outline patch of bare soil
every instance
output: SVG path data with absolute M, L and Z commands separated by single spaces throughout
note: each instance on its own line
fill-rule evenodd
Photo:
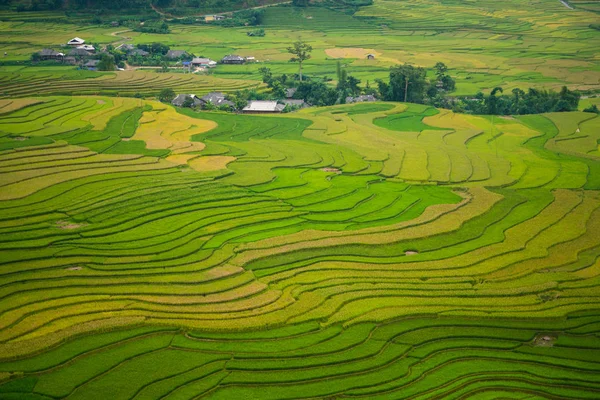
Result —
M 28 139 L 29 138 L 25 137 L 18 136 L 16 137 L 12 137 L 13 140 L 18 141 L 24 141 Z
M 86 226 L 86 224 L 78 224 L 67 221 L 57 221 L 56 224 L 58 228 L 68 230 L 77 229 Z
M 341 174 L 342 172 L 341 170 L 336 168 L 330 167 L 324 167 L 326 168 L 321 168 L 321 171 L 328 172 L 333 172 L 337 174 Z
M 98 99 L 97 102 L 97 104 L 101 104 L 102 105 L 107 103 L 103 100 Z
M 533 345 L 537 347 L 552 347 L 553 345 L 557 339 L 557 335 L 555 334 L 546 333 L 542 333 L 540 334 L 539 334 L 534 338 Z
M 408 256 L 410 256 L 420 254 L 416 251 L 412 250 L 407 250 L 406 252 L 405 250 L 405 255 Z
M 78 266 L 73 266 L 75 267 L 70 267 L 66 268 L 66 270 L 71 271 L 78 271 L 83 269 L 82 267 Z

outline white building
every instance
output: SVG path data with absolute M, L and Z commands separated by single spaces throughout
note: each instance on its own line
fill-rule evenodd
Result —
M 67 42 L 67 45 L 72 46 L 81 46 L 85 44 L 85 40 L 82 39 L 78 37 L 75 37 Z
M 285 105 L 280 104 L 276 101 L 251 101 L 242 111 L 245 113 L 278 113 L 282 112 L 285 107 Z

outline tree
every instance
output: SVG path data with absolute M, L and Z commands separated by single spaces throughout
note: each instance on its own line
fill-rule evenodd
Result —
M 97 69 L 101 71 L 114 71 L 115 69 L 115 62 L 113 56 L 112 56 L 108 54 L 103 54 L 102 58 L 98 64 Z
M 600 114 L 600 110 L 598 108 L 596 104 L 594 104 L 584 109 L 583 112 L 586 112 Z
M 488 97 L 486 101 L 487 109 L 487 113 L 491 115 L 493 115 L 497 114 L 498 109 L 497 111 L 498 100 L 496 96 L 497 92 L 503 93 L 503 89 L 500 87 L 495 87 L 492 91 Z
M 167 62 L 163 62 L 159 71 L 160 72 L 164 73 L 169 72 L 169 66 Z
M 176 96 L 176 94 L 173 89 L 167 88 L 161 90 L 158 97 L 161 102 L 164 102 L 169 103 L 173 101 Z
M 434 67 L 436 76 L 439 79 L 437 80 L 442 80 L 442 77 L 445 76 L 445 75 L 448 70 L 447 66 L 442 62 L 437 62 Z
M 524 97 L 525 93 L 524 91 L 518 88 L 514 88 L 512 91 L 513 97 L 513 104 L 512 111 L 517 114 L 519 113 L 520 106 L 519 104 L 521 99 Z
M 354 95 L 358 94 L 360 94 L 360 89 L 358 85 L 362 82 L 360 80 L 352 76 L 348 76 L 347 81 L 347 85 L 350 92 Z
M 273 76 L 271 70 L 267 67 L 262 67 L 257 71 L 261 74 L 263 83 L 270 84 L 271 80 L 272 82 Z
M 299 63 L 299 79 L 302 83 L 302 63 L 307 60 L 311 58 L 310 52 L 313 50 L 311 46 L 302 40 L 298 40 L 292 46 L 287 48 L 287 51 L 291 54 L 295 56 L 290 59 L 290 62 L 295 62 Z
M 182 105 L 182 107 L 187 108 L 192 108 L 194 105 L 194 101 L 191 96 L 186 96 L 186 97 Z
M 386 93 L 383 99 L 390 101 L 400 101 L 407 102 L 422 103 L 423 99 L 428 87 L 428 83 L 426 79 L 426 71 L 420 67 L 415 67 L 409 64 L 400 66 L 392 67 L 390 71 L 390 82 Z

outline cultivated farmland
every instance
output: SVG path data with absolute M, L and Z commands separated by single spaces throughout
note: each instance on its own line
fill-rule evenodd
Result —
M 52 399 L 331 398 L 335 397 L 428 399 L 493 398 L 598 398 L 600 391 L 600 267 L 600 170 L 597 114 L 578 112 L 509 117 L 463 115 L 416 104 L 374 103 L 305 109 L 288 115 L 254 116 L 180 110 L 151 100 L 97 96 L 25 98 L 0 100 L 0 399 Z
M 171 23 L 169 34 L 132 32 L 128 28 L 94 24 L 66 14 L 2 12 L 0 20 L 0 48 L 8 54 L 1 59 L 7 66 L 0 66 L 0 83 L 10 82 L 4 97 L 21 97 L 42 94 L 109 94 L 132 95 L 136 93 L 154 95 L 163 87 L 200 94 L 213 90 L 229 91 L 260 84 L 259 67 L 267 66 L 276 74 L 295 74 L 298 68 L 290 62 L 286 48 L 300 37 L 314 47 L 312 58 L 305 63 L 305 74 L 317 77 L 333 77 L 337 61 L 341 61 L 349 74 L 362 80 L 362 84 L 386 77 L 391 66 L 408 63 L 429 68 L 437 62 L 444 62 L 457 82 L 455 95 L 470 95 L 499 86 L 509 91 L 516 87 L 525 89 L 530 87 L 559 89 L 566 84 L 570 89 L 596 90 L 600 88 L 600 67 L 597 56 L 599 43 L 598 18 L 596 1 L 570 1 L 574 9 L 567 8 L 559 0 L 499 1 L 376 0 L 373 5 L 361 7 L 352 15 L 345 10 L 337 11 L 323 7 L 300 7 L 282 6 L 266 8 L 261 28 L 265 30 L 265 37 L 247 37 L 250 27 L 223 27 L 198 23 L 189 25 Z M 254 57 L 260 62 L 243 65 L 222 65 L 214 70 L 214 77 L 195 78 L 181 74 L 131 73 L 112 73 L 91 80 L 82 78 L 98 77 L 98 72 L 76 77 L 73 66 L 68 72 L 45 66 L 42 76 L 31 76 L 23 64 L 33 53 L 46 47 L 58 49 L 76 35 L 99 45 L 130 43 L 135 45 L 158 42 L 218 61 L 228 53 Z M 376 55 L 374 60 L 366 60 L 368 52 Z

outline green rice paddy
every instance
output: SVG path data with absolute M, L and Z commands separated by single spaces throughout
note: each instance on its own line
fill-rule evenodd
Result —
M 597 398 L 600 391 L 599 291 L 600 204 L 595 114 L 576 112 L 507 118 L 461 115 L 414 105 L 382 103 L 337 106 L 278 116 L 254 116 L 181 111 L 178 124 L 148 136 L 174 109 L 137 98 L 57 97 L 0 101 L 0 313 L 0 399 L 152 399 L 233 398 L 280 399 L 345 397 L 427 399 L 498 398 Z M 174 141 L 187 124 L 208 128 L 190 138 L 195 145 Z M 161 149 L 159 137 L 172 144 Z
M 317 7 L 278 6 L 265 9 L 265 37 L 247 37 L 248 28 L 171 24 L 171 34 L 156 35 L 91 24 L 60 12 L 0 12 L 0 264 L 0 400 L 95 399 L 600 399 L 600 115 L 581 111 L 599 101 L 592 93 L 600 88 L 598 9 L 596 2 L 569 0 L 572 10 L 557 0 L 507 1 L 377 0 L 353 14 Z M 211 91 L 264 90 L 258 69 L 266 65 L 276 74 L 297 72 L 285 49 L 300 36 L 315 48 L 305 67 L 307 75 L 333 78 L 338 61 L 364 84 L 386 77 L 389 67 L 407 62 L 429 68 L 442 60 L 458 83 L 456 95 L 471 95 L 500 85 L 508 95 L 513 87 L 589 90 L 577 112 L 508 117 L 464 115 L 423 105 L 380 102 L 307 109 L 273 117 L 176 109 L 149 99 L 164 88 L 200 95 Z M 210 75 L 147 71 L 93 72 L 60 65 L 25 65 L 31 53 L 45 47 L 57 48 L 76 35 L 96 44 L 160 42 L 217 60 L 230 53 L 257 57 L 259 64 L 219 66 Z

